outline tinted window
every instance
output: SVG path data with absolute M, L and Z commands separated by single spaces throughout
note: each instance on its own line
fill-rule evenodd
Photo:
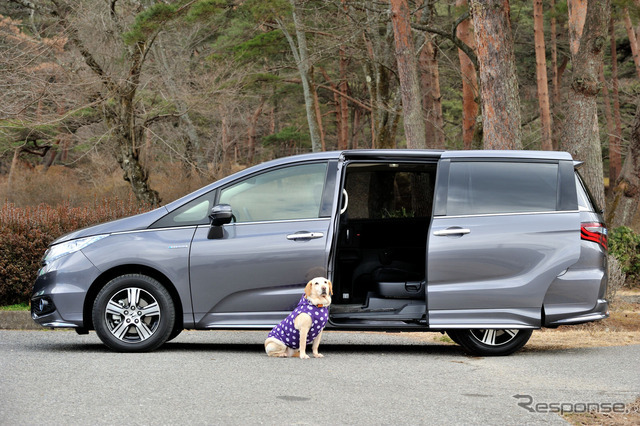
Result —
M 219 203 L 230 204 L 237 222 L 269 221 L 317 218 L 319 214 L 327 167 L 327 163 L 317 163 L 288 167 L 275 170 L 251 177 L 226 188 L 221 191 Z
M 447 203 L 447 215 L 510 213 L 549 211 L 556 211 L 557 199 L 558 168 L 557 164 L 543 163 L 490 162 L 452 162 L 450 166 L 450 174 Z
M 210 222 L 208 216 L 213 206 L 213 202 L 215 191 L 213 191 L 199 197 L 180 207 L 155 223 L 152 227 L 157 228 L 197 225 L 207 224 Z
M 592 203 L 591 198 L 578 173 L 575 174 L 576 180 L 576 184 L 578 200 L 578 206 L 580 211 L 586 211 L 593 212 L 597 210 L 594 207 L 594 203 Z
M 392 164 L 353 164 L 348 167 L 345 185 L 349 200 L 347 213 L 350 219 L 389 219 L 415 217 L 429 217 L 431 214 L 435 176 L 435 165 Z

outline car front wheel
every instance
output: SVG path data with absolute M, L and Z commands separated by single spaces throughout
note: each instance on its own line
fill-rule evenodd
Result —
M 467 330 L 448 330 L 447 332 L 453 341 L 459 344 L 468 354 L 476 356 L 503 356 L 512 354 L 523 347 L 528 341 L 532 334 L 532 329 L 469 329 Z
M 175 310 L 171 297 L 165 288 L 156 280 L 148 276 L 137 274 L 120 276 L 110 281 L 98 294 L 94 302 L 92 313 L 93 324 L 99 338 L 111 349 L 121 352 L 136 352 L 151 351 L 157 348 L 167 341 L 174 327 L 175 317 Z

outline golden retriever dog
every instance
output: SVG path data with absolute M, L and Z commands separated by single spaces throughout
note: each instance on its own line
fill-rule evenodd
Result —
M 331 303 L 332 289 L 332 283 L 326 278 L 318 277 L 309 281 L 305 288 L 305 292 L 294 311 L 271 330 L 265 342 L 266 353 L 271 357 L 289 357 L 298 356 L 302 359 L 310 358 L 306 353 L 307 344 L 312 344 L 312 352 L 314 357 L 318 358 L 323 357 L 318 351 L 323 329 L 328 320 L 328 308 Z

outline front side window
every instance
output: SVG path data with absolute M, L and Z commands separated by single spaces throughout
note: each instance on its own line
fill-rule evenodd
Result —
M 314 163 L 283 168 L 256 175 L 222 189 L 218 203 L 231 205 L 237 223 L 248 222 L 305 219 L 318 218 L 326 176 L 327 163 Z
M 212 191 L 197 198 L 178 208 L 152 225 L 152 228 L 158 228 L 201 225 L 209 223 L 209 215 L 215 195 L 215 191 Z
M 549 163 L 502 162 L 451 162 L 447 201 L 447 215 L 497 214 L 504 213 L 517 213 L 555 211 L 557 206 L 558 164 Z

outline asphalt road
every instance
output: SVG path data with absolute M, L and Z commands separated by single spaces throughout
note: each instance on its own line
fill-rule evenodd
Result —
M 614 404 L 628 403 L 640 395 L 640 345 L 541 352 L 521 352 L 503 358 L 476 358 L 465 356 L 458 347 L 426 341 L 413 334 L 393 334 L 326 332 L 320 350 L 326 358 L 305 360 L 267 358 L 261 346 L 267 332 L 185 332 L 156 352 L 144 354 L 120 354 L 108 351 L 94 333 L 82 337 L 70 331 L 0 331 L 0 424 L 244 424 L 509 424 L 565 424 L 554 407 L 581 411 L 586 403 L 599 404 L 601 411 L 614 409 Z

